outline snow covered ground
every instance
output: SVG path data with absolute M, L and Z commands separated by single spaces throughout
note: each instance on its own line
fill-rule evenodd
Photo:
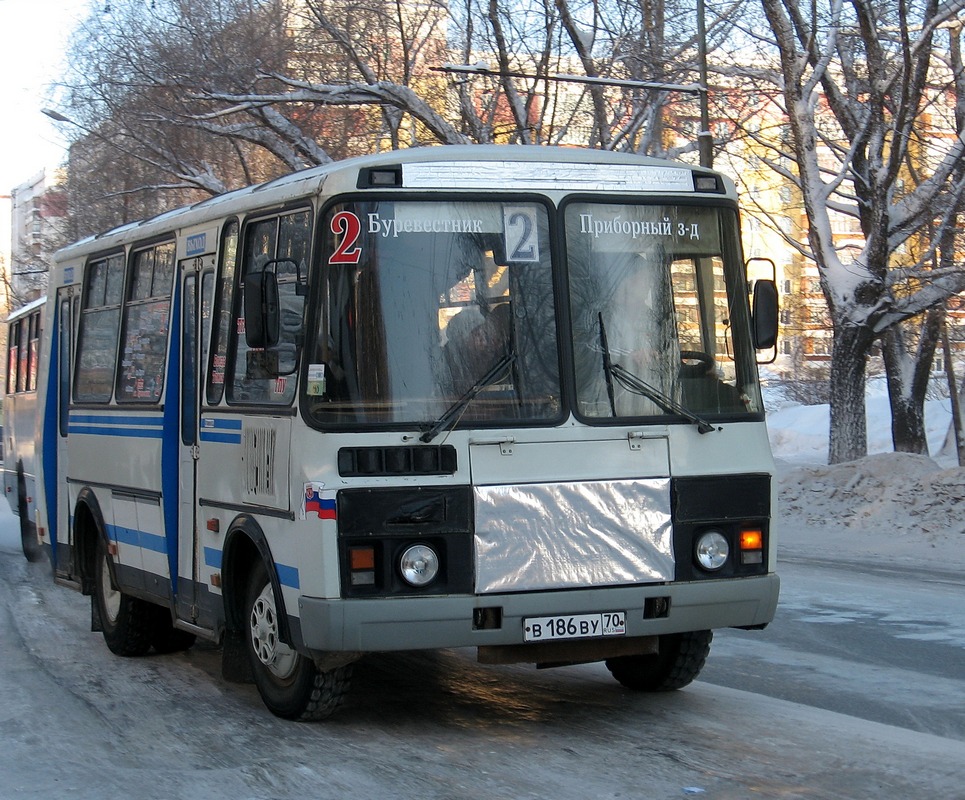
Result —
M 869 456 L 858 461 L 834 466 L 827 466 L 828 406 L 784 405 L 771 399 L 768 429 L 777 464 L 780 490 L 780 550 L 784 554 L 910 567 L 919 566 L 957 571 L 965 566 L 965 469 L 958 467 L 953 458 L 938 456 L 934 458 L 893 452 L 890 436 L 890 414 L 886 397 L 872 391 L 867 400 Z M 948 400 L 930 400 L 925 409 L 930 453 L 940 454 L 951 418 Z

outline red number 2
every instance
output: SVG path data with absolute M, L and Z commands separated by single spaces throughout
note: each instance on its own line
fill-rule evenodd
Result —
M 358 264 L 361 256 L 361 248 L 356 245 L 361 232 L 361 223 L 357 215 L 351 212 L 341 211 L 334 215 L 331 220 L 330 227 L 333 234 L 342 234 L 342 238 L 329 260 L 329 264 Z

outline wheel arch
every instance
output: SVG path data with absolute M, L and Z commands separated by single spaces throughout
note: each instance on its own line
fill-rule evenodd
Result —
M 243 631 L 247 622 L 244 618 L 247 587 L 250 575 L 257 562 L 263 563 L 272 587 L 278 616 L 279 637 L 289 646 L 293 645 L 292 636 L 283 594 L 275 565 L 267 539 L 258 521 L 249 515 L 240 515 L 232 522 L 224 544 L 222 562 L 222 590 L 225 609 L 225 623 L 227 628 L 233 631 Z
M 98 541 L 102 541 L 109 548 L 111 544 L 100 505 L 94 492 L 90 487 L 85 487 L 80 490 L 74 509 L 73 520 L 74 554 L 76 571 L 81 576 L 81 586 L 83 595 L 92 595 L 95 585 L 97 548 Z M 108 568 L 112 570 L 112 578 L 117 584 L 117 576 L 113 572 L 114 567 L 112 559 L 108 559 Z

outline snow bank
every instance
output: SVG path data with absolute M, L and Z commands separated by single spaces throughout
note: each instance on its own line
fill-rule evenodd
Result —
M 835 466 L 827 466 L 828 406 L 778 406 L 768 417 L 769 438 L 778 463 L 780 552 L 793 556 L 867 561 L 872 559 L 898 565 L 957 570 L 965 569 L 965 471 L 946 455 L 937 461 L 925 456 L 892 452 L 888 398 L 873 392 L 867 399 L 869 457 Z M 939 453 L 949 425 L 950 409 L 947 401 L 934 400 L 926 402 L 926 426 L 930 452 Z
M 796 518 L 799 523 L 810 525 L 831 521 L 847 530 L 877 532 L 886 535 L 917 535 L 932 541 L 946 537 L 958 537 L 965 544 L 965 486 L 965 468 L 943 469 L 927 456 L 899 453 L 885 453 L 869 456 L 860 460 L 837 465 L 786 467 L 779 472 L 781 510 L 783 515 Z

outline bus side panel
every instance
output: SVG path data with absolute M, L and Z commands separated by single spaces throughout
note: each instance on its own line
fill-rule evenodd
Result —
M 135 496 L 112 493 L 109 498 L 100 493 L 98 499 L 108 524 L 108 537 L 116 547 L 114 558 L 118 579 L 124 587 L 139 590 L 144 590 L 137 504 Z
M 5 443 L 4 478 L 5 492 L 11 508 L 15 514 L 19 514 L 18 477 L 22 469 L 28 500 L 28 518 L 34 520 L 33 504 L 29 499 L 35 497 L 36 466 L 35 461 L 35 431 L 37 400 L 36 392 L 21 392 L 7 395 L 4 401 L 4 415 L 5 419 L 4 432 Z
M 102 411 L 71 410 L 68 446 L 69 463 L 83 465 L 71 478 L 78 484 L 93 487 L 108 527 L 107 536 L 118 545 L 116 558 L 122 582 L 130 588 L 166 600 L 171 597 L 168 541 L 161 504 L 160 470 L 162 442 L 162 419 L 156 412 L 144 413 L 126 409 L 106 408 Z
M 199 440 L 198 501 L 201 506 L 199 584 L 215 592 L 221 577 L 225 537 L 241 508 L 256 519 L 270 541 L 276 571 L 282 587 L 293 590 L 289 598 L 297 609 L 299 578 L 299 553 L 292 540 L 292 519 L 299 512 L 291 507 L 290 447 L 292 420 L 289 416 L 241 415 L 206 412 L 201 417 Z M 282 535 L 273 534 L 274 530 L 285 531 Z

